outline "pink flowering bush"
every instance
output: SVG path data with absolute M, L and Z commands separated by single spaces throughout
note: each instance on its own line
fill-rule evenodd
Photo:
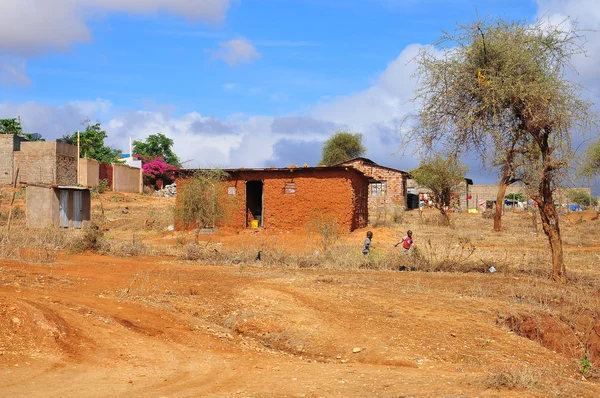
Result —
M 144 176 L 151 180 L 155 181 L 160 179 L 173 181 L 175 178 L 175 172 L 180 168 L 166 163 L 162 157 L 158 157 L 154 158 L 150 157 L 144 157 L 136 154 L 135 158 L 141 160 L 142 160 L 142 169 Z

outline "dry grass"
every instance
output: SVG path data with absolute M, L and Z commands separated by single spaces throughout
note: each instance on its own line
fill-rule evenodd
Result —
M 499 389 L 503 388 L 512 389 L 516 389 L 539 390 L 542 386 L 542 374 L 540 371 L 527 367 L 521 368 L 505 367 L 489 375 L 485 378 L 484 385 L 488 388 L 492 388 Z

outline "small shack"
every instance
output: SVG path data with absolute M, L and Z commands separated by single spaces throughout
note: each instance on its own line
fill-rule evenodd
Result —
M 44 228 L 49 227 L 74 228 L 76 229 L 88 227 L 91 216 L 91 196 L 89 188 L 73 186 L 47 185 L 40 184 L 36 185 L 29 184 L 26 189 L 26 224 L 28 228 Z

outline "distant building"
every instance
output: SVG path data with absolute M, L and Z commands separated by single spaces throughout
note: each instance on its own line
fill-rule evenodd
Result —
M 466 210 L 469 208 L 474 208 L 475 204 L 472 192 L 473 180 L 469 178 L 464 178 L 463 182 L 460 183 L 454 195 L 454 204 L 457 209 Z M 427 201 L 431 191 L 428 188 L 419 186 L 412 178 L 407 180 L 409 196 L 416 195 L 417 199 L 417 208 L 418 206 L 418 202 L 423 200 Z

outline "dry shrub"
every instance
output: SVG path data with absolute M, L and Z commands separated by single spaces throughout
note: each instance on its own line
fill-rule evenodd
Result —
M 371 217 L 371 226 L 375 228 L 388 226 L 392 226 L 394 224 L 402 224 L 404 221 L 406 213 L 405 207 L 400 205 L 384 205 L 376 207 L 374 217 Z
M 324 251 L 328 251 L 333 244 L 339 239 L 341 228 L 335 216 L 331 213 L 325 214 L 315 212 L 310 216 L 310 220 L 306 226 L 307 232 L 317 234 L 320 238 L 320 242 Z
M 111 254 L 116 256 L 135 257 L 141 255 L 141 254 L 150 255 L 152 254 L 150 248 L 143 244 L 139 237 L 134 233 L 131 240 L 121 241 L 109 240 L 105 240 L 102 242 L 101 251 L 106 254 L 110 253 Z
M 542 385 L 542 376 L 541 372 L 528 367 L 523 368 L 505 367 L 487 376 L 484 383 L 487 388 L 503 388 L 514 389 L 518 388 L 535 390 L 540 388 Z
M 92 224 L 87 228 L 83 229 L 79 235 L 74 239 L 70 242 L 69 248 L 71 253 L 78 253 L 86 251 L 99 251 L 102 247 L 103 243 L 104 233 L 97 224 Z
M 451 240 L 445 245 L 440 248 L 433 246 L 429 238 L 426 245 L 420 246 L 415 246 L 411 251 L 412 262 L 417 270 L 431 272 L 483 272 L 487 271 L 485 264 L 478 263 L 471 258 L 476 250 L 476 248 L 469 238 L 456 238 Z
M 75 231 L 50 228 L 39 230 L 34 233 L 24 228 L 16 228 L 9 231 L 5 230 L 0 230 L 0 258 L 16 259 L 28 262 L 41 263 L 52 263 L 56 261 L 56 257 L 59 251 L 68 247 Z

